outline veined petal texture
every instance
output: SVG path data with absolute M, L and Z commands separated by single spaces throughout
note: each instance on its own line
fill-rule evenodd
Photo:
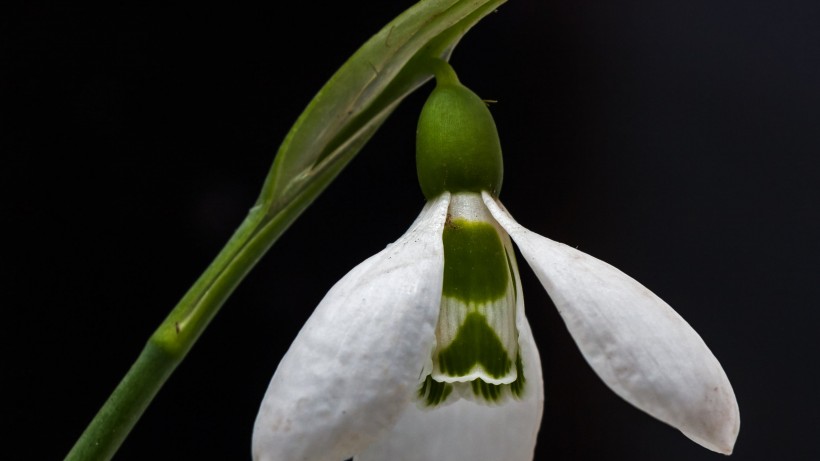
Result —
M 551 297 L 584 357 L 603 381 L 617 394 L 640 409 L 680 430 L 688 437 L 705 447 L 724 454 L 731 453 L 739 428 L 739 411 L 733 390 L 722 367 L 697 333 L 667 304 L 639 283 L 612 266 L 579 251 L 531 232 L 518 224 L 496 200 L 485 193 L 484 200 L 494 217 L 511 236 Z
M 259 411 L 253 432 L 253 455 L 255 460 L 342 461 L 361 451 L 394 425 L 415 394 L 420 382 L 420 372 L 430 359 L 442 289 L 443 263 L 442 232 L 449 202 L 449 194 L 445 193 L 428 203 L 416 221 L 402 237 L 352 270 L 329 291 L 300 332 L 274 374 Z

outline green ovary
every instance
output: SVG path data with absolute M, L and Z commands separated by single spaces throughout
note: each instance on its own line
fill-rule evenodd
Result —
M 430 200 L 445 191 L 454 192 L 477 192 L 486 191 L 497 197 L 503 180 L 503 161 L 498 133 L 491 114 L 486 105 L 475 93 L 457 82 L 439 82 L 422 109 L 417 130 L 416 154 L 419 183 L 425 196 Z

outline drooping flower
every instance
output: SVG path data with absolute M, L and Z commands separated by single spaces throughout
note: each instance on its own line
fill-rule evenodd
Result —
M 450 69 L 445 68 L 420 117 L 417 141 L 417 161 L 420 183 L 428 202 L 409 230 L 391 245 L 350 271 L 325 296 L 282 359 L 265 395 L 254 427 L 253 450 L 255 460 L 366 461 L 490 460 L 531 461 L 543 409 L 543 385 L 539 356 L 526 318 L 513 241 L 547 290 L 586 360 L 606 385 L 629 403 L 682 431 L 688 437 L 713 451 L 730 454 L 739 428 L 739 413 L 733 391 L 723 369 L 697 333 L 661 299 L 616 268 L 579 251 L 529 231 L 515 221 L 498 200 L 503 168 L 497 130 L 488 109 L 476 95 L 460 84 Z

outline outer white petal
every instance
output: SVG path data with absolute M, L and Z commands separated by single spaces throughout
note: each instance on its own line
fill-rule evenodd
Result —
M 524 314 L 524 304 L 519 279 L 516 274 L 518 295 L 516 324 L 519 332 L 519 343 L 526 380 L 524 395 L 520 401 L 509 397 L 497 405 L 482 404 L 472 400 L 462 399 L 441 407 L 421 408 L 417 405 L 409 405 L 399 421 L 389 434 L 372 445 L 364 452 L 355 457 L 355 461 L 532 461 L 542 415 L 544 398 L 541 363 L 531 330 Z
M 533 233 L 522 227 L 490 196 L 484 193 L 484 200 L 493 215 L 512 237 L 553 300 L 584 357 L 605 383 L 622 398 L 651 415 L 677 428 L 694 441 L 714 451 L 730 455 L 739 429 L 739 411 L 733 390 L 722 367 L 697 333 L 667 304 L 636 281 L 610 265 L 572 248 Z
M 418 219 L 399 240 L 352 270 L 330 290 L 300 332 L 276 370 L 262 403 L 253 432 L 253 455 L 255 460 L 290 461 L 342 461 L 360 451 L 393 426 L 416 391 L 421 370 L 430 357 L 442 288 L 443 264 L 442 232 L 449 201 L 448 193 L 427 204 Z

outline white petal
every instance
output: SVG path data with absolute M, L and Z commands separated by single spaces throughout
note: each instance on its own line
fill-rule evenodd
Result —
M 527 383 L 522 400 L 507 399 L 500 405 L 486 405 L 471 400 L 461 399 L 442 407 L 420 409 L 417 405 L 409 405 L 399 421 L 389 434 L 372 445 L 364 452 L 355 457 L 355 461 L 429 461 L 433 460 L 460 461 L 532 461 L 543 408 L 543 385 L 540 362 L 529 326 L 526 322 L 519 331 L 522 356 Z
M 733 390 L 720 364 L 697 333 L 667 304 L 636 281 L 610 265 L 572 248 L 533 233 L 519 225 L 491 196 L 484 194 L 484 200 L 493 215 L 512 237 L 553 300 L 584 357 L 605 383 L 622 398 L 651 415 L 677 428 L 694 441 L 714 451 L 730 455 L 739 429 L 739 411 Z
M 330 290 L 300 332 L 276 370 L 262 403 L 254 428 L 253 453 L 255 460 L 341 461 L 360 451 L 393 425 L 416 392 L 421 370 L 430 358 L 442 288 L 443 252 L 441 236 L 450 196 L 444 194 L 427 204 L 418 219 L 399 240 L 352 270 Z
M 358 461 L 532 461 L 543 410 L 544 392 L 540 359 L 529 324 L 526 320 L 520 282 L 516 272 L 516 282 L 519 295 L 516 307 L 520 349 L 526 382 L 522 400 L 508 398 L 498 405 L 487 405 L 473 400 L 461 399 L 447 405 L 433 408 L 421 408 L 417 405 L 409 405 L 399 421 L 389 434 L 372 445 L 353 460 Z

